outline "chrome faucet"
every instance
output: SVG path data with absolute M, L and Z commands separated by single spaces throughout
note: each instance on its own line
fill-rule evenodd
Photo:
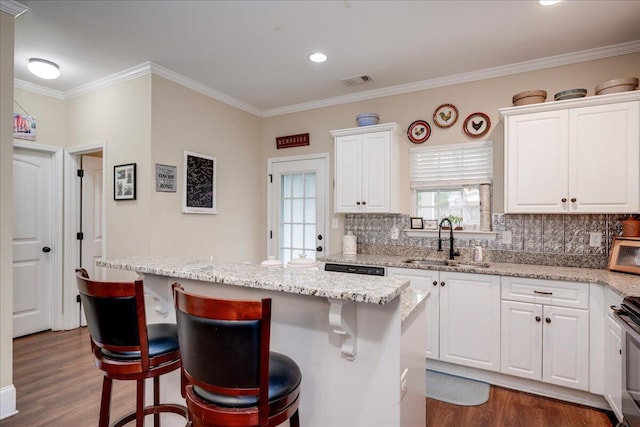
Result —
M 453 226 L 449 218 L 443 218 L 439 224 L 438 241 L 438 251 L 443 251 L 442 246 L 442 242 L 441 233 L 443 224 L 445 221 L 449 223 L 450 231 L 450 239 L 449 256 L 449 260 L 454 260 L 454 256 L 460 256 L 460 253 L 458 251 L 454 251 L 454 243 L 453 230 Z

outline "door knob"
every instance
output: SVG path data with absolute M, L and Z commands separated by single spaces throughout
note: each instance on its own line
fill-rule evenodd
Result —
M 540 316 L 536 316 L 535 319 L 538 323 L 539 322 L 541 321 L 541 317 Z
M 571 198 L 571 202 L 574 203 L 576 203 L 577 199 L 575 198 Z
M 50 247 L 46 247 L 46 246 L 42 248 L 42 250 L 44 253 L 48 253 L 52 250 L 51 249 Z
M 445 282 L 443 281 L 439 283 L 441 284 L 440 285 L 443 287 L 445 286 Z
M 323 247 L 321 246 L 317 246 L 316 249 L 316 251 L 321 252 L 323 251 Z
M 357 205 L 359 206 L 361 203 L 360 201 L 357 201 L 356 204 Z
M 567 198 L 562 198 L 561 201 L 562 203 L 566 203 L 567 202 Z
M 434 285 L 432 286 L 437 286 L 438 283 L 435 279 L 432 284 Z
M 323 237 L 320 233 L 317 237 L 318 240 L 322 240 L 323 238 Z
M 547 317 L 546 319 L 545 317 L 545 322 L 547 323 L 551 323 L 551 319 Z
M 362 201 L 362 205 L 366 205 L 366 201 Z

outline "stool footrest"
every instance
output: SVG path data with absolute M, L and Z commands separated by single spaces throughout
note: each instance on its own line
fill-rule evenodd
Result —
M 162 405 L 155 406 L 151 405 L 144 408 L 144 416 L 155 414 L 166 413 L 173 413 L 182 416 L 188 421 L 188 412 L 186 406 L 182 405 L 174 404 L 160 404 Z M 135 411 L 122 417 L 113 424 L 112 427 L 121 427 L 136 419 L 136 413 Z

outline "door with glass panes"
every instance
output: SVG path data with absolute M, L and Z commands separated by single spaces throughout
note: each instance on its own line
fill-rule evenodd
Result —
M 328 154 L 321 155 L 288 157 L 284 158 L 273 158 L 268 160 L 269 177 L 268 206 L 268 240 L 267 251 L 269 256 L 275 256 L 285 264 L 304 253 L 307 258 L 316 259 L 317 253 L 323 252 L 327 245 L 326 237 L 327 177 Z

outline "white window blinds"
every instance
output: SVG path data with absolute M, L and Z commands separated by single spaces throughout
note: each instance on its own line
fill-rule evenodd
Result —
M 410 153 L 411 161 L 411 188 L 417 190 L 440 189 L 470 185 L 492 184 L 493 161 L 492 140 L 486 140 L 472 143 L 450 144 L 437 146 L 412 148 Z

